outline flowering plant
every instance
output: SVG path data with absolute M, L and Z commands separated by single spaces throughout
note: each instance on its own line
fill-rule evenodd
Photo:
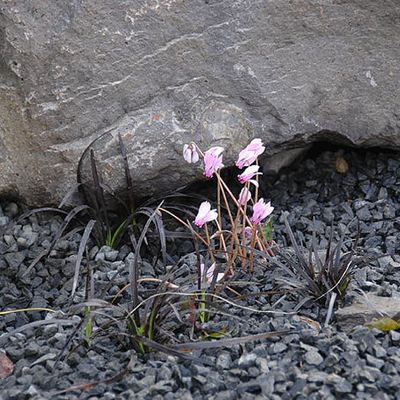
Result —
M 203 173 L 207 178 L 216 177 L 217 181 L 217 206 L 213 209 L 209 201 L 201 203 L 193 223 L 199 230 L 194 231 L 196 237 L 202 241 L 207 247 L 211 261 L 214 265 L 216 261 L 216 254 L 220 255 L 226 262 L 224 274 L 225 278 L 232 274 L 236 261 L 240 258 L 242 266 L 253 270 L 254 254 L 253 249 L 257 248 L 263 251 L 271 251 L 269 244 L 262 233 L 265 225 L 270 225 L 270 220 L 266 220 L 273 212 L 273 208 L 270 203 L 259 197 L 259 179 L 262 175 L 258 161 L 258 157 L 266 150 L 261 139 L 257 138 L 252 140 L 250 144 L 239 153 L 236 166 L 241 169 L 246 168 L 238 176 L 238 181 L 244 186 L 236 197 L 221 176 L 220 172 L 223 167 L 223 156 L 224 148 L 219 146 L 212 147 L 203 153 L 196 143 L 184 144 L 183 157 L 188 163 L 196 163 L 202 159 L 203 163 Z M 222 216 L 222 204 L 227 212 L 227 222 Z M 189 229 L 188 223 L 182 221 Z
M 200 295 L 199 315 L 202 322 L 206 320 L 205 306 L 207 299 L 206 290 L 215 291 L 217 286 L 232 275 L 238 263 L 244 268 L 252 272 L 254 267 L 254 257 L 255 249 L 272 254 L 270 243 L 264 232 L 271 227 L 271 220 L 267 218 L 273 213 L 273 208 L 270 203 L 259 197 L 259 180 L 262 175 L 258 161 L 258 157 L 266 150 L 261 140 L 257 138 L 251 141 L 249 145 L 239 153 L 236 165 L 239 169 L 243 169 L 237 177 L 242 187 L 239 194 L 235 195 L 221 176 L 221 170 L 224 166 L 223 161 L 224 148 L 219 146 L 212 147 L 203 153 L 196 143 L 185 144 L 183 150 L 183 157 L 189 164 L 194 164 L 202 160 L 203 173 L 205 177 L 210 178 L 215 177 L 217 182 L 217 203 L 214 209 L 209 201 L 202 202 L 192 223 L 184 221 L 166 209 L 160 209 L 177 219 L 191 231 L 194 237 L 202 243 L 208 252 L 211 265 L 207 270 L 199 257 L 198 278 L 198 288 Z M 216 265 L 222 260 L 222 265 Z

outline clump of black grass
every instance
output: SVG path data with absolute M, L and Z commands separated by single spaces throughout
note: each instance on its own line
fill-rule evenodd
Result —
M 328 309 L 325 325 L 329 324 L 332 314 L 334 305 L 337 299 L 343 300 L 349 286 L 355 267 L 362 261 L 357 255 L 356 251 L 360 234 L 359 231 L 349 250 L 342 252 L 346 242 L 343 234 L 335 245 L 333 241 L 334 228 L 332 223 L 328 243 L 326 249 L 319 249 L 317 243 L 315 225 L 313 229 L 311 246 L 306 251 L 302 243 L 298 243 L 285 215 L 284 222 L 294 251 L 294 255 L 286 251 L 281 251 L 280 255 L 282 262 L 276 258 L 272 259 L 273 262 L 287 272 L 289 276 L 281 280 L 283 285 L 286 289 L 293 290 L 301 294 L 303 298 L 296 308 L 298 309 L 310 301 L 314 301 L 327 307 Z M 323 252 L 324 256 L 320 257 Z
M 58 207 L 44 207 L 31 210 L 20 217 L 18 222 L 34 214 L 46 212 L 62 215 L 64 219 L 49 246 L 34 259 L 23 275 L 27 275 L 37 265 L 39 261 L 48 256 L 58 241 L 78 232 L 83 232 L 79 247 L 75 268 L 75 275 L 73 285 L 72 296 L 74 295 L 84 253 L 89 240 L 92 239 L 99 246 L 106 245 L 114 249 L 118 248 L 123 240 L 129 242 L 128 230 L 133 231 L 136 235 L 140 234 L 141 228 L 148 217 L 154 210 L 153 203 L 150 199 L 139 204 L 134 195 L 134 190 L 124 144 L 119 134 L 119 150 L 123 161 L 125 173 L 127 198 L 122 199 L 116 195 L 103 183 L 101 175 L 98 170 L 93 149 L 88 147 L 92 179 L 92 184 L 83 183 L 81 178 L 80 167 L 78 167 L 78 184 L 69 191 L 61 202 Z M 158 255 L 162 254 L 163 261 L 166 261 L 166 241 L 165 232 L 161 222 L 157 220 L 156 231 L 149 234 L 159 236 L 159 245 L 156 250 Z M 69 210 L 64 209 L 70 197 L 79 189 L 84 196 L 84 203 Z M 107 203 L 106 199 L 111 198 L 118 203 L 118 215 Z

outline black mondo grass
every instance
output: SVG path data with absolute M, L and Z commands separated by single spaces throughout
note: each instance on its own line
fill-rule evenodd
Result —
M 303 297 L 296 309 L 312 300 L 328 307 L 327 317 L 325 323 L 328 324 L 331 317 L 336 299 L 343 300 L 350 283 L 355 267 L 362 261 L 357 256 L 356 251 L 359 237 L 359 233 L 353 242 L 349 250 L 343 251 L 346 243 L 343 234 L 335 245 L 333 239 L 333 223 L 331 226 L 330 234 L 327 246 L 325 249 L 318 248 L 316 236 L 315 227 L 313 228 L 311 245 L 306 250 L 302 245 L 298 243 L 285 215 L 284 222 L 291 243 L 293 248 L 293 253 L 286 251 L 279 251 L 282 262 L 276 258 L 271 261 L 281 268 L 288 274 L 288 278 L 280 279 L 282 286 L 286 289 L 297 291 Z

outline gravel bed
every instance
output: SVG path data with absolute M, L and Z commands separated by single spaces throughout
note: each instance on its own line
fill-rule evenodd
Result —
M 284 277 L 284 273 L 275 267 L 259 264 L 251 276 L 239 271 L 234 281 L 249 282 L 235 289 L 248 296 L 237 303 L 247 309 L 234 307 L 228 304 L 222 306 L 227 315 L 216 315 L 211 327 L 230 327 L 233 337 L 258 334 L 275 330 L 288 330 L 289 334 L 279 337 L 193 353 L 203 361 L 186 360 L 159 352 L 152 352 L 144 357 L 122 347 L 114 335 L 94 341 L 90 347 L 79 346 L 67 357 L 56 363 L 57 358 L 81 317 L 66 315 L 69 309 L 75 262 L 81 236 L 79 232 L 66 239 L 60 240 L 47 258 L 39 262 L 29 274 L 22 276 L 33 259 L 49 246 L 62 221 L 61 217 L 41 218 L 31 216 L 20 224 L 10 226 L 21 210 L 14 202 L 2 202 L 0 209 L 0 310 L 41 307 L 59 310 L 56 317 L 65 323 L 33 326 L 11 336 L 6 333 L 27 324 L 55 317 L 52 313 L 44 311 L 16 313 L 0 316 L 0 347 L 14 364 L 14 373 L 0 381 L 0 399 L 204 399 L 226 400 L 239 399 L 400 399 L 400 335 L 398 331 L 383 332 L 360 325 L 349 331 L 340 330 L 334 315 L 329 326 L 323 327 L 327 309 L 311 303 L 294 314 L 294 309 L 301 299 L 300 295 L 268 296 L 259 293 L 275 290 L 277 277 Z M 315 226 L 320 246 L 326 245 L 332 221 L 338 233 L 342 232 L 350 239 L 355 239 L 359 226 L 361 234 L 360 251 L 369 260 L 357 269 L 343 305 L 351 304 L 357 293 L 373 293 L 388 297 L 400 297 L 400 156 L 393 154 L 345 149 L 338 153 L 327 151 L 302 161 L 276 178 L 269 177 L 261 186 L 275 207 L 274 218 L 275 240 L 281 247 L 288 244 L 283 222 L 283 213 L 287 215 L 294 232 L 307 243 Z M 94 266 L 95 292 L 114 296 L 127 281 L 126 262 L 131 255 L 129 247 L 124 246 L 117 251 L 92 245 L 89 251 L 89 265 Z M 165 327 L 180 340 L 188 340 L 186 330 L 178 331 L 176 317 Z M 149 278 L 157 275 L 151 262 L 143 261 L 141 273 Z M 340 157 L 348 161 L 348 171 L 340 174 L 334 167 Z M 100 384 L 60 393 L 70 387 L 101 380 Z M 176 280 L 184 279 L 190 271 L 189 260 L 182 271 Z M 125 369 L 129 366 L 120 380 L 106 381 Z M 84 290 L 79 287 L 75 302 L 84 300 Z M 264 311 L 277 310 L 275 314 Z

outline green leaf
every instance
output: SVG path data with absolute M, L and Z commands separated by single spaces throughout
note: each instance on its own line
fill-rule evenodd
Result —
M 381 318 L 372 320 L 372 321 L 366 324 L 367 327 L 372 328 L 376 328 L 384 332 L 385 332 L 393 330 L 399 330 L 400 328 L 400 321 L 398 321 L 389 317 L 383 317 Z
M 203 336 L 202 334 L 202 338 L 203 340 L 220 339 L 227 336 L 229 334 L 228 329 L 224 328 L 222 328 L 222 329 L 218 331 L 208 332 L 204 332 Z
M 85 308 L 83 314 L 88 317 L 87 321 L 84 328 L 84 336 L 87 343 L 90 344 L 90 339 L 92 334 L 93 328 L 92 322 L 92 318 L 90 315 L 91 308 L 92 307 L 88 306 L 86 307 Z
M 273 233 L 273 223 L 271 218 L 267 223 L 264 224 L 263 229 L 263 235 L 265 240 L 268 241 L 272 241 Z

